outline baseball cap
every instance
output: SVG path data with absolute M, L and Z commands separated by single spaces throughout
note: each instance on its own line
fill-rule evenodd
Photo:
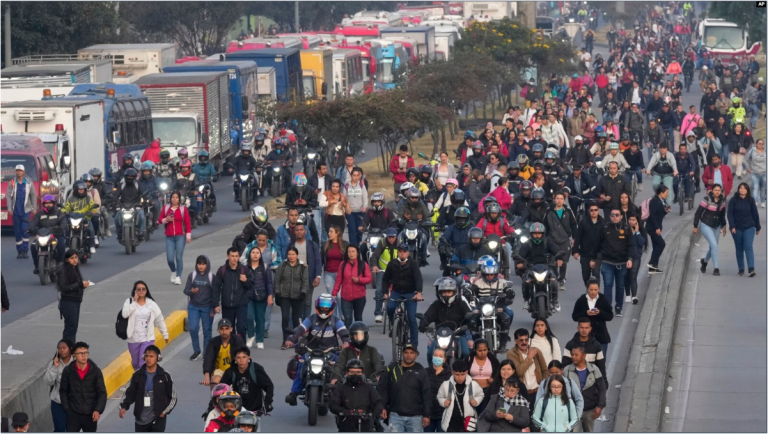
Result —
M 389 237 L 397 236 L 398 234 L 397 229 L 393 228 L 388 228 L 386 231 L 386 236 Z
M 419 354 L 419 352 L 417 348 L 414 344 L 410 343 L 408 343 L 404 346 L 403 350 L 404 351 L 409 349 Z
M 12 419 L 12 427 L 22 427 L 26 426 L 29 422 L 29 418 L 27 414 L 27 413 L 22 412 L 18 412 L 13 414 Z
M 408 244 L 406 243 L 402 243 L 398 245 L 398 250 L 409 250 Z
M 229 319 L 225 318 L 221 318 L 218 323 L 217 329 L 223 327 L 223 326 L 227 326 L 231 328 L 233 327 L 231 322 Z
M 15 166 L 15 170 L 20 170 L 25 171 L 25 169 L 24 165 L 20 164 L 19 164 Z

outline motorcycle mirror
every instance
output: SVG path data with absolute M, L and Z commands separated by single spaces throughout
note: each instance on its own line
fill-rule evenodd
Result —
M 426 155 L 424 153 L 420 152 L 417 155 L 421 157 L 421 158 L 428 159 Z

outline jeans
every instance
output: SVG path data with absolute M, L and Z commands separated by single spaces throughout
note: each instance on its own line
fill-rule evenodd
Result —
M 265 315 L 268 303 L 266 299 L 262 301 L 251 300 L 248 304 L 247 323 L 247 334 L 248 338 L 256 337 L 256 342 L 263 344 L 265 327 Z
M 143 209 L 137 208 L 133 218 L 138 220 L 133 224 L 138 224 L 138 233 L 143 234 L 145 230 L 146 218 Z M 115 213 L 114 217 L 116 229 L 117 234 L 120 239 L 122 238 L 122 220 L 121 211 L 119 210 Z
M 175 236 L 166 236 L 166 250 L 167 262 L 171 272 L 175 272 L 177 276 L 181 277 L 183 269 L 183 258 L 186 242 L 186 236 L 182 235 Z
M 718 253 L 718 248 L 720 232 L 718 229 L 711 227 L 701 222 L 699 224 L 699 229 L 702 235 L 706 240 L 708 242 L 709 248 L 703 260 L 706 262 L 712 260 L 714 268 L 719 268 Z
M 27 213 L 23 215 L 18 215 L 14 213 L 12 217 L 14 234 L 16 243 L 16 248 L 19 253 L 29 251 L 29 237 L 28 228 L 31 221 L 31 213 Z
M 679 184 L 681 179 L 683 180 L 683 184 L 685 193 L 685 197 L 692 197 L 694 193 L 694 189 L 693 180 L 689 173 L 680 173 L 678 177 L 673 177 L 673 186 L 672 190 L 676 193 L 678 192 Z M 682 198 L 676 198 L 679 200 Z
M 432 418 L 430 419 L 430 423 L 425 429 L 424 427 L 424 432 L 444 432 L 441 427 L 441 418 Z
M 601 272 L 604 284 L 604 293 L 610 306 L 613 306 L 613 287 L 615 282 L 616 288 L 616 307 L 619 308 L 623 307 L 623 300 L 624 286 L 626 277 L 627 269 L 625 264 L 615 265 L 603 262 L 601 266 Z
M 751 103 L 750 103 L 748 107 L 750 112 L 751 112 L 751 124 L 750 129 L 753 130 L 755 129 L 757 121 L 759 116 L 760 110 L 757 104 Z
M 155 341 L 153 340 L 149 341 L 133 343 L 129 342 L 127 343 L 129 352 L 131 356 L 131 360 L 132 366 L 135 371 L 139 369 L 145 364 L 143 358 L 143 354 L 147 347 L 154 345 Z
M 289 327 L 289 318 L 293 323 L 295 329 L 300 323 L 300 314 L 302 313 L 303 303 L 300 299 L 294 299 L 282 298 L 281 302 L 282 324 L 282 328 L 283 342 L 285 342 L 289 335 L 285 330 Z
M 376 285 L 375 298 L 382 298 L 384 294 L 384 288 L 382 288 L 383 282 L 383 277 L 384 273 L 383 270 L 381 272 L 375 273 Z M 377 300 L 375 302 L 375 306 L 374 315 L 377 316 L 382 314 L 383 301 Z
M 766 203 L 766 185 L 768 173 L 759 174 L 753 173 L 751 174 L 752 182 L 752 194 L 754 199 L 757 204 Z
M 313 215 L 313 219 L 316 225 L 321 238 L 319 245 L 326 242 L 328 240 L 328 236 L 327 231 L 324 227 L 323 223 L 324 223 L 325 208 L 318 208 L 312 211 Z
M 193 352 L 201 352 L 198 334 L 200 327 L 200 323 L 202 323 L 203 335 L 203 344 L 202 349 L 205 350 L 212 335 L 213 316 L 210 315 L 212 310 L 210 306 L 198 306 L 189 302 L 187 307 L 188 315 L 189 332 L 193 348 Z
M 53 421 L 54 427 L 54 432 L 66 432 L 67 420 L 67 414 L 63 407 L 60 403 L 56 403 L 55 401 L 51 401 L 51 413 Z
M 341 304 L 341 309 L 344 314 L 344 324 L 348 330 L 353 322 L 354 321 L 363 321 L 363 313 L 366 302 L 366 297 L 362 297 L 350 301 L 342 299 Z
M 664 129 L 665 136 L 668 147 L 668 151 L 674 153 L 675 142 L 674 137 L 675 139 L 675 128 L 673 127 L 669 127 L 671 128 Z
M 673 188 L 673 174 L 664 174 L 664 175 L 653 173 L 653 190 L 655 191 L 662 182 L 666 186 L 667 186 L 670 191 L 668 200 L 674 200 L 675 195 L 675 191 Z
M 721 149 L 720 155 L 721 157 L 721 164 L 724 165 L 728 165 L 730 161 L 730 152 L 728 148 L 730 147 L 723 145 Z
M 304 361 L 309 354 L 310 353 L 304 354 L 304 359 L 300 359 L 297 368 L 297 374 L 293 381 L 291 388 L 291 393 L 300 394 L 304 389 L 304 385 L 302 373 L 304 364 Z M 338 357 L 338 354 L 333 354 L 333 361 L 336 361 Z
M 654 232 L 649 232 L 649 236 L 651 240 L 653 250 L 650 259 L 649 263 L 654 267 L 658 267 L 659 260 L 662 253 L 666 245 L 665 241 L 661 235 L 658 235 Z
M 408 319 L 410 330 L 411 343 L 418 348 L 418 323 L 416 318 L 417 302 L 411 301 L 404 303 Z M 387 304 L 387 314 L 392 325 L 393 316 L 397 305 L 394 300 L 411 299 L 416 295 L 416 292 L 402 293 L 393 290 L 389 296 L 390 299 Z
M 222 311 L 222 317 L 230 320 L 236 333 L 245 339 L 246 335 L 246 326 L 248 314 L 248 305 L 246 304 L 240 306 L 227 308 L 222 306 L 221 313 Z
M 601 343 L 602 348 L 604 357 L 607 361 L 607 358 L 609 343 Z
M 338 273 L 332 273 L 324 270 L 323 279 L 326 289 L 326 293 L 332 293 L 336 277 Z M 337 305 L 341 306 L 342 301 L 341 294 L 342 292 L 341 289 L 337 295 Z M 343 322 L 344 318 L 344 314 L 338 310 L 335 313 Z
M 625 280 L 625 286 L 624 290 L 625 296 L 637 297 L 638 286 L 637 279 L 640 267 L 641 258 L 633 258 L 633 264 L 632 268 L 627 269 Z M 617 298 L 620 296 L 617 294 Z
M 645 168 L 641 166 L 638 166 L 630 169 L 636 173 L 637 181 L 638 184 L 643 184 L 642 171 Z M 629 182 L 632 179 L 628 179 Z M 631 171 L 630 174 L 631 176 Z
M 349 237 L 349 245 L 359 245 L 361 241 L 362 237 L 362 232 L 358 231 L 358 227 L 362 226 L 363 218 L 363 212 L 352 212 L 351 214 L 347 214 L 346 216 L 348 233 Z
M 78 328 L 81 303 L 80 301 L 60 300 L 59 303 L 59 307 L 60 313 L 64 320 L 63 339 L 67 339 L 71 342 L 77 342 L 76 337 Z
M 401 416 L 396 413 L 391 413 L 389 416 L 389 424 L 390 432 L 423 432 L 422 416 Z
M 65 250 L 65 244 L 62 239 L 59 239 L 54 251 L 54 258 L 56 261 L 63 262 L 64 258 Z M 30 248 L 35 270 L 38 268 L 38 250 L 35 242 L 31 249 Z
M 752 269 L 755 267 L 754 262 L 754 255 L 753 244 L 757 228 L 753 227 L 745 230 L 741 230 L 737 229 L 735 234 L 732 234 L 735 242 L 737 264 L 740 271 L 744 271 L 744 257 L 746 253 L 746 256 L 748 269 Z

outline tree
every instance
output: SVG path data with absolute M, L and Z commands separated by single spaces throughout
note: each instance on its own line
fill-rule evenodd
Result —
M 183 3 L 171 2 L 127 2 L 120 5 L 122 9 L 130 12 L 123 14 L 123 18 L 132 24 L 134 30 L 148 39 L 161 40 L 169 38 L 178 43 L 180 53 L 187 55 L 208 55 L 222 50 L 230 30 L 243 14 L 245 9 L 245 3 L 230 1 L 217 2 L 213 1 Z
M 765 41 L 766 37 L 766 8 L 756 8 L 752 2 L 718 2 L 710 2 L 708 13 L 711 18 L 721 18 L 738 24 L 740 28 L 748 28 L 749 34 L 749 38 L 752 42 Z
M 119 26 L 114 2 L 14 2 L 9 4 L 11 8 L 11 33 L 13 57 L 35 54 L 52 53 L 76 53 L 78 49 L 99 43 L 120 42 L 115 30 Z M 3 44 L 3 59 L 5 46 Z

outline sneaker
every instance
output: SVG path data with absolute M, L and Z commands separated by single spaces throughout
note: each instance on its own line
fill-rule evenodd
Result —
M 766 208 L 766 203 L 761 203 L 761 208 Z
M 256 348 L 259 349 L 264 349 L 264 344 L 262 342 L 258 342 L 257 344 L 256 342 Z
M 632 304 L 635 305 L 639 303 L 639 299 L 636 297 L 632 297 Z
M 642 192 L 643 190 L 643 184 L 638 184 L 638 191 Z
M 615 309 L 615 316 L 617 317 L 621 317 L 623 316 L 622 311 L 622 307 L 618 306 L 616 306 Z
M 37 275 L 38 273 L 39 275 L 39 271 L 36 267 L 34 270 L 33 268 L 33 274 Z
M 523 309 L 527 311 L 529 311 L 530 305 L 529 307 L 529 303 L 526 299 L 526 301 L 524 301 L 524 304 Z
M 720 272 L 719 268 L 715 268 L 713 271 L 713 276 L 720 276 Z
M 381 315 L 376 315 L 375 318 L 375 323 L 382 323 L 383 321 L 383 316 Z
M 662 273 L 662 270 L 660 268 L 656 267 L 650 267 L 648 273 L 651 274 L 658 274 Z
M 559 290 L 561 291 L 565 291 L 566 287 L 565 286 L 565 280 L 558 282 L 559 284 Z
M 100 243 L 99 240 L 98 236 L 94 238 L 94 242 L 96 247 L 98 248 Z
M 703 259 L 700 260 L 701 264 L 700 271 L 703 273 L 705 273 L 707 268 L 708 262 Z
M 15 258 L 19 259 L 23 259 L 23 254 L 20 250 L 17 254 L 17 257 Z
M 426 259 L 422 259 L 420 262 L 419 266 L 422 267 L 427 267 L 429 264 L 427 260 Z
M 297 394 L 292 392 L 288 394 L 285 399 L 285 402 L 291 406 L 296 406 L 297 404 Z
M 180 277 L 176 276 L 174 280 L 174 284 L 179 285 L 181 285 L 181 281 Z
M 748 273 L 749 271 L 749 278 L 757 276 L 754 268 L 749 268 Z
M 195 361 L 199 359 L 201 355 L 201 352 L 197 351 L 196 351 L 191 355 L 190 360 L 191 361 Z
M 92 255 L 96 253 L 96 248 L 94 247 L 90 247 L 89 252 L 90 250 L 91 255 Z
M 632 297 L 628 295 L 624 297 L 626 298 L 624 299 L 625 303 L 628 303 L 632 301 Z
M 177 276 L 175 272 L 171 272 L 170 277 L 170 282 L 174 284 Z
M 739 276 L 744 276 L 744 270 L 739 270 L 738 273 Z
M 554 309 L 556 312 L 560 312 L 561 311 L 561 307 L 559 303 L 560 302 L 554 302 Z
M 112 233 L 110 229 L 107 229 L 106 233 L 106 237 L 110 238 L 112 237 Z
M 246 342 L 246 345 L 250 348 L 252 348 L 255 341 L 255 335 L 254 337 L 248 338 Z

